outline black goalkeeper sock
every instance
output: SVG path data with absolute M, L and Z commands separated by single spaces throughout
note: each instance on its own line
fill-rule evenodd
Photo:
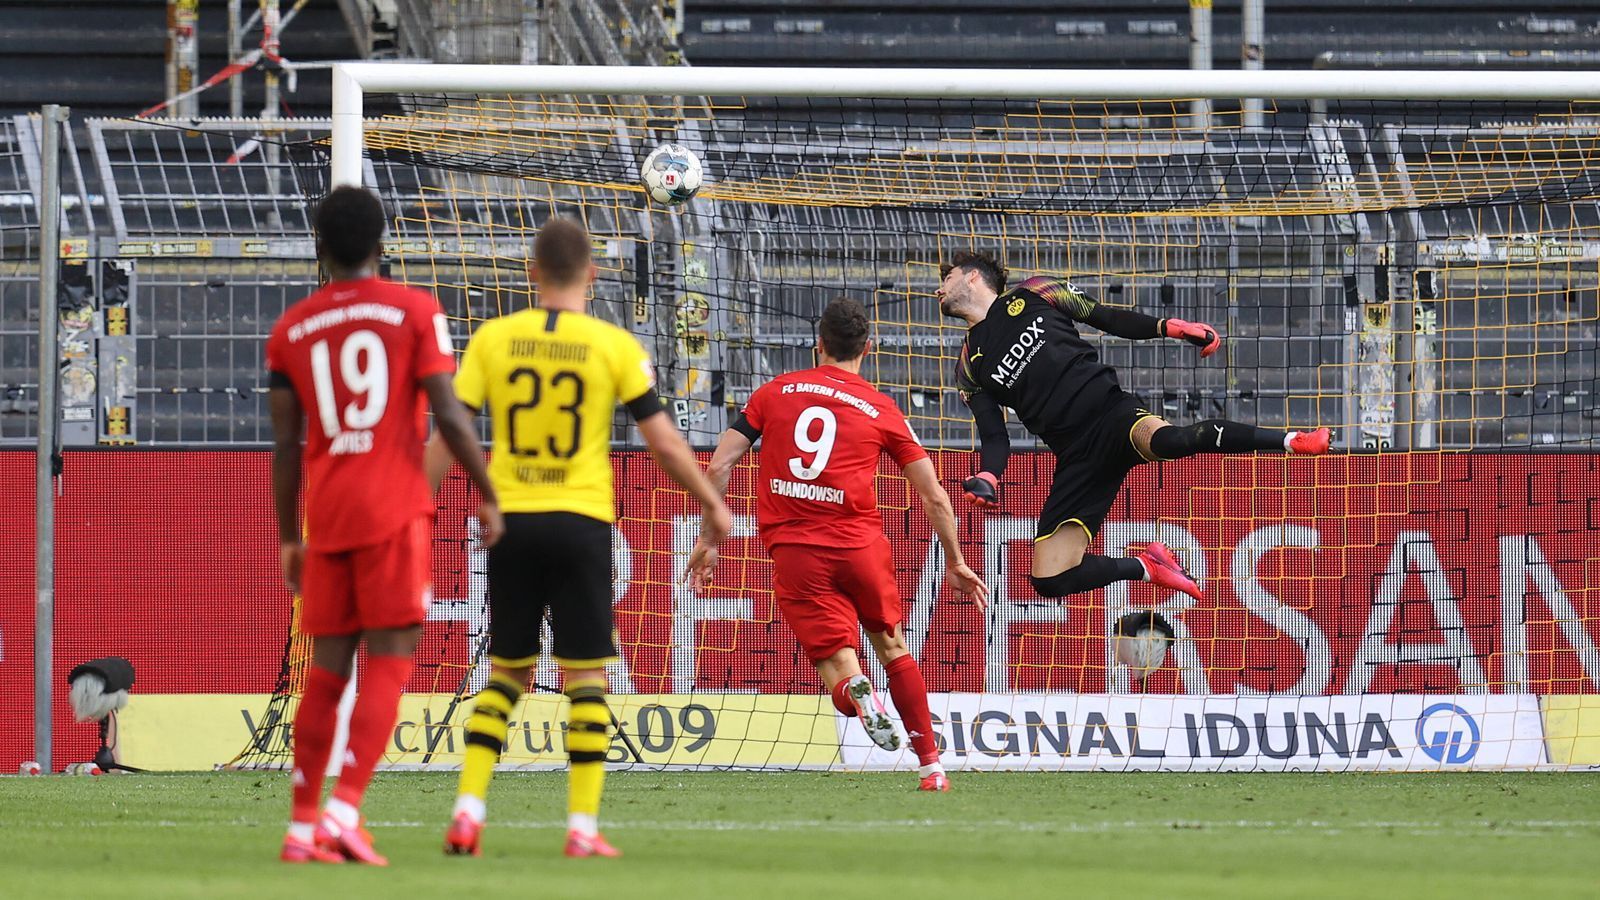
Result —
M 1054 598 L 1090 591 L 1118 581 L 1143 580 L 1146 574 L 1143 564 L 1135 557 L 1113 557 L 1085 554 L 1078 566 L 1053 575 L 1041 578 L 1030 576 L 1030 580 L 1035 590 L 1041 597 Z
M 1286 433 L 1221 419 L 1210 419 L 1188 426 L 1166 426 L 1155 431 L 1150 440 L 1150 450 L 1156 456 L 1165 460 L 1181 459 L 1202 453 L 1228 453 L 1264 450 L 1283 450 Z

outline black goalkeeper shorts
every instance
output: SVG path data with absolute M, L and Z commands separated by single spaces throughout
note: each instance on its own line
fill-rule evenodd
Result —
M 488 552 L 490 654 L 495 662 L 514 666 L 533 665 L 540 653 L 540 627 L 547 609 L 553 636 L 552 654 L 563 666 L 579 668 L 601 667 L 616 658 L 612 596 L 611 525 L 596 519 L 570 512 L 506 513 L 506 534 Z
M 1092 541 L 1120 492 L 1127 472 L 1147 459 L 1139 454 L 1131 439 L 1132 430 L 1138 422 L 1153 415 L 1136 395 L 1117 389 L 1098 413 L 1079 429 L 1046 437 L 1046 443 L 1055 451 L 1057 461 L 1050 491 L 1040 512 L 1036 532 L 1036 540 L 1046 539 L 1065 527 L 1081 527 Z

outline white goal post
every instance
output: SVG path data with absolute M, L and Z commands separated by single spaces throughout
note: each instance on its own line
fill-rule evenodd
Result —
M 1600 100 L 1600 73 L 1583 71 L 1529 72 L 1431 70 L 1342 71 L 1192 70 L 1034 70 L 830 68 L 527 66 L 340 63 L 332 69 L 331 184 L 360 184 L 364 98 L 367 93 L 441 92 L 576 93 L 619 95 L 752 95 L 802 97 L 1073 99 L 1133 100 L 1158 97 L 1220 99 L 1252 97 L 1341 100 Z

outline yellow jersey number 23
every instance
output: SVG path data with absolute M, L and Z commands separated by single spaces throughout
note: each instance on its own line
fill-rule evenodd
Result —
M 547 454 L 559 459 L 570 459 L 578 452 L 582 433 L 581 407 L 585 396 L 585 386 L 582 376 L 575 371 L 562 369 L 550 374 L 547 381 L 536 368 L 524 367 L 512 370 L 507 377 L 515 397 L 521 391 L 525 399 L 507 405 L 505 427 L 508 451 L 517 456 L 536 457 Z M 539 434 L 529 434 L 537 429 L 519 430 L 519 414 L 525 411 L 531 412 L 547 399 L 557 405 L 549 423 L 552 427 Z

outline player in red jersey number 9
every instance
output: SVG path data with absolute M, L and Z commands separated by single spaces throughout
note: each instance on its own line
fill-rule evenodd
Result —
M 855 650 L 860 627 L 864 627 L 888 677 L 890 692 L 920 763 L 921 790 L 949 790 L 932 728 L 925 682 L 900 629 L 903 607 L 877 501 L 876 479 L 880 457 L 886 451 L 904 471 L 944 549 L 946 584 L 984 607 L 989 589 L 965 563 L 957 538 L 954 513 L 933 464 L 895 403 L 858 374 L 869 345 L 869 321 L 860 303 L 842 297 L 829 303 L 818 324 L 820 366 L 778 377 L 755 391 L 737 421 L 722 437 L 707 471 L 718 492 L 725 491 L 735 464 L 759 439 L 762 443 L 757 486 L 757 517 L 760 537 L 773 562 L 773 590 L 778 607 L 823 680 L 837 710 L 860 720 L 870 739 L 884 750 L 899 749 L 899 736 L 862 670 Z M 691 555 L 686 576 L 698 590 L 708 584 L 717 558 L 715 548 L 700 541 Z

